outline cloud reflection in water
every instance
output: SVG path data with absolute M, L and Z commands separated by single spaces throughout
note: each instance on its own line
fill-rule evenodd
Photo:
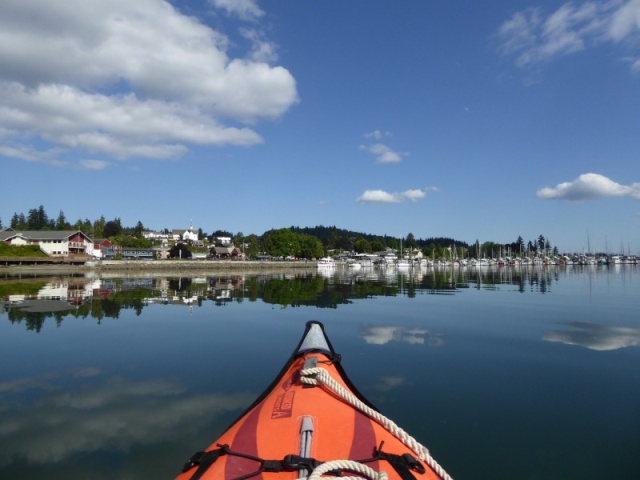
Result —
M 402 342 L 412 344 L 426 344 L 429 346 L 440 346 L 445 342 L 437 334 L 433 334 L 427 330 L 422 328 L 410 328 L 398 326 L 362 326 L 359 333 L 368 344 L 381 345 L 391 342 Z
M 628 327 L 618 327 L 580 321 L 564 322 L 564 324 L 571 329 L 562 331 L 558 330 L 549 332 L 543 336 L 543 340 L 581 346 L 594 350 L 601 351 L 615 350 L 628 347 L 640 345 L 640 329 Z
M 17 458 L 25 458 L 28 462 L 44 464 L 61 461 L 80 452 L 114 451 L 125 452 L 134 447 L 172 440 L 179 436 L 187 438 L 193 433 L 194 428 L 222 413 L 237 410 L 250 403 L 255 394 L 186 394 L 186 388 L 178 382 L 170 380 L 130 380 L 120 377 L 103 375 L 96 369 L 83 369 L 70 376 L 48 375 L 0 383 L 0 466 L 8 465 Z M 90 382 L 69 389 L 68 384 L 74 379 L 92 377 Z

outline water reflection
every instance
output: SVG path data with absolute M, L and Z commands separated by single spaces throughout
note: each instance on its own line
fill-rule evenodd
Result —
M 361 336 L 368 344 L 383 345 L 392 342 L 402 342 L 412 344 L 426 344 L 429 346 L 440 346 L 443 342 L 439 335 L 433 334 L 428 330 L 421 328 L 409 328 L 398 326 L 362 326 L 360 332 Z
M 568 327 L 566 330 L 558 330 L 550 332 L 544 335 L 543 339 L 550 342 L 558 342 L 566 344 L 582 346 L 592 350 L 604 351 L 611 350 L 615 350 L 627 347 L 640 345 L 640 329 L 628 327 L 611 326 L 579 321 L 563 323 Z
M 0 478 L 131 479 L 172 478 L 186 458 L 212 440 L 267 385 L 297 341 L 305 321 L 315 318 L 323 321 L 355 384 L 393 419 L 434 450 L 457 478 L 610 478 L 613 464 L 616 478 L 637 477 L 640 384 L 637 380 L 640 339 L 638 266 L 573 268 L 381 270 L 362 268 L 357 272 L 337 268 L 329 274 L 195 275 L 176 276 L 116 274 L 99 277 L 0 278 L 0 337 L 5 369 L 0 373 Z
M 126 452 L 134 445 L 138 447 L 174 439 L 177 431 L 187 439 L 194 430 L 188 426 L 207 422 L 224 412 L 236 410 L 253 399 L 253 395 L 241 394 L 185 394 L 185 387 L 178 382 L 164 379 L 148 380 L 131 380 L 103 373 L 98 368 L 86 368 L 67 374 L 46 374 L 32 378 L 21 378 L 0 384 L 0 439 L 11 438 L 11 442 L 2 442 L 3 447 L 0 451 L 0 468 L 21 459 L 38 465 L 61 461 L 81 452 L 111 451 Z
M 522 293 L 551 293 L 566 271 L 559 267 L 519 268 L 431 268 L 391 269 L 372 267 L 357 269 L 339 268 L 313 273 L 283 273 L 254 275 L 232 274 L 206 276 L 156 277 L 140 276 L 94 278 L 90 277 L 67 277 L 0 280 L 0 313 L 5 312 L 10 322 L 25 325 L 27 329 L 39 332 L 47 318 L 51 318 L 59 325 L 67 315 L 81 318 L 92 317 L 100 322 L 106 318 L 118 318 L 122 310 L 131 309 L 139 316 L 143 309 L 152 304 L 177 305 L 191 309 L 201 307 L 205 301 L 221 306 L 234 302 L 263 302 L 284 307 L 310 306 L 334 309 L 357 300 L 393 296 L 415 297 L 419 295 L 455 295 L 471 289 L 489 292 L 508 289 Z M 575 267 L 571 274 L 598 275 L 596 268 L 580 270 Z M 424 335 L 407 335 L 410 341 L 425 341 Z M 373 341 L 382 341 L 383 334 L 368 336 Z M 430 342 L 438 340 L 428 336 Z

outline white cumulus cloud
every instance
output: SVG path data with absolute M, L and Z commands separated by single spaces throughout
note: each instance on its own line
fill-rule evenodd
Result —
M 362 203 L 401 203 L 408 200 L 415 202 L 426 197 L 428 191 L 419 189 L 412 189 L 402 192 L 390 193 L 377 189 L 375 190 L 366 190 L 361 196 L 356 199 L 357 202 Z
M 287 69 L 269 64 L 276 58 L 275 47 L 256 28 L 238 33 L 251 41 L 251 47 L 245 57 L 231 58 L 226 51 L 231 40 L 194 17 L 184 15 L 165 0 L 94 0 L 90 2 L 53 2 L 46 0 L 0 1 L 0 153 L 8 157 L 63 166 L 70 165 L 64 158 L 71 152 L 84 156 L 104 156 L 101 160 L 137 158 L 175 158 L 185 153 L 191 145 L 215 146 L 230 145 L 248 146 L 262 142 L 262 137 L 250 126 L 259 121 L 279 118 L 298 101 L 295 79 Z M 242 18 L 258 19 L 264 14 L 253 0 L 228 2 L 217 0 L 210 4 Z M 94 163 L 83 167 L 95 168 L 100 164 Z
M 546 187 L 537 191 L 537 196 L 542 199 L 560 199 L 575 202 L 581 202 L 602 197 L 612 197 L 629 196 L 640 200 L 640 183 L 634 183 L 630 185 L 622 185 L 602 175 L 594 173 L 587 173 L 581 175 L 573 181 L 560 183 L 554 187 Z
M 396 163 L 401 162 L 402 158 L 408 155 L 407 153 L 396 152 L 386 145 L 381 143 L 378 143 L 370 145 L 361 145 L 359 148 L 372 154 L 376 157 L 376 162 L 384 164 L 389 163 Z

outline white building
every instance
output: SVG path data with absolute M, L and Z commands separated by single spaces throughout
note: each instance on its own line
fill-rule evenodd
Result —
M 191 241 L 193 242 L 198 241 L 198 233 L 196 229 L 195 231 L 191 222 L 188 230 L 176 229 L 172 230 L 173 238 L 174 241 L 182 240 L 183 241 Z
M 53 256 L 81 255 L 83 254 L 92 255 L 94 247 L 92 239 L 79 230 L 75 231 L 25 231 L 19 232 L 12 229 L 0 230 L 0 240 L 13 245 L 38 245 L 42 251 L 48 255 Z

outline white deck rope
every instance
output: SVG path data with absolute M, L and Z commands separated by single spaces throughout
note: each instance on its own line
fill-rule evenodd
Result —
M 440 476 L 442 480 L 453 480 L 451 476 L 444 470 L 430 454 L 427 448 L 418 442 L 406 432 L 385 416 L 369 407 L 361 401 L 332 377 L 327 370 L 321 367 L 315 367 L 301 370 L 301 382 L 308 384 L 325 386 L 341 398 L 362 412 L 376 421 L 388 430 L 404 444 L 415 452 L 421 460 L 428 464 L 431 469 Z
M 323 474 L 333 470 L 347 470 L 358 473 L 372 480 L 388 480 L 388 476 L 385 471 L 378 472 L 359 462 L 346 460 L 335 460 L 333 461 L 326 462 L 316 467 L 308 478 L 308 480 L 319 480 Z M 344 476 L 340 477 L 332 477 L 332 480 L 362 480 L 362 477 L 357 477 Z

